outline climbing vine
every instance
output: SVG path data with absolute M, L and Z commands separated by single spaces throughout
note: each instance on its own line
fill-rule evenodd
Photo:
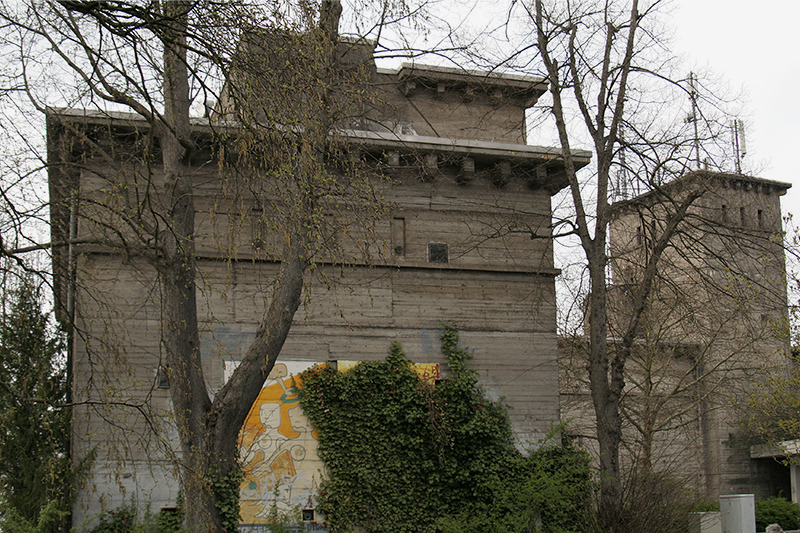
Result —
M 319 510 L 325 513 L 330 531 L 345 532 L 359 528 L 376 533 L 455 531 L 493 531 L 486 524 L 506 522 L 511 525 L 502 531 L 569 531 L 569 521 L 549 528 L 548 519 L 558 514 L 541 504 L 542 488 L 549 499 L 579 520 L 589 489 L 589 466 L 584 456 L 567 448 L 557 448 L 559 460 L 541 461 L 538 453 L 525 458 L 512 446 L 512 434 L 506 410 L 499 402 L 490 401 L 478 383 L 476 372 L 468 366 L 469 352 L 458 346 L 459 336 L 455 326 L 446 326 L 442 333 L 442 351 L 452 376 L 435 384 L 420 378 L 398 344 L 393 343 L 385 360 L 363 362 L 346 372 L 319 366 L 302 374 L 301 406 L 319 432 L 319 453 L 328 468 L 328 477 L 321 487 Z M 562 498 L 557 492 L 559 484 L 568 483 L 573 492 Z M 527 529 L 514 529 L 522 516 L 530 516 Z M 569 479 L 553 477 L 569 462 Z M 561 465 L 552 469 L 554 461 Z
M 209 476 L 208 480 L 215 495 L 215 504 L 220 517 L 223 531 L 231 533 L 239 530 L 240 505 L 239 496 L 239 489 L 241 482 L 244 477 L 244 473 L 239 469 L 236 469 L 223 476 L 213 473 Z

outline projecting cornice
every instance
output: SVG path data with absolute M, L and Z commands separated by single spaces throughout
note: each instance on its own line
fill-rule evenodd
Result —
M 443 153 L 468 154 L 478 157 L 482 156 L 495 158 L 500 157 L 524 160 L 534 159 L 547 160 L 559 159 L 562 157 L 560 148 L 530 145 L 473 140 L 456 139 L 428 136 L 406 135 L 391 133 L 353 130 L 346 130 L 342 132 L 350 139 L 356 142 L 400 149 L 407 148 L 438 151 Z M 573 150 L 572 154 L 581 168 L 590 162 L 591 152 L 583 150 Z
M 771 180 L 740 174 L 702 170 L 689 172 L 677 178 L 662 185 L 658 186 L 647 192 L 632 198 L 615 202 L 611 207 L 614 215 L 634 210 L 643 205 L 650 205 L 664 201 L 668 198 L 677 196 L 687 191 L 700 190 L 715 191 L 721 189 L 729 189 L 745 191 L 754 194 L 783 196 L 792 185 L 789 183 Z
M 531 188 L 541 188 L 552 194 L 569 185 L 564 170 L 563 157 L 560 148 L 477 140 L 403 134 L 349 129 L 336 132 L 350 143 L 360 146 L 363 151 L 384 162 L 388 170 L 411 167 L 402 161 L 401 154 L 412 154 L 421 175 L 426 179 L 433 179 L 448 167 L 445 173 L 452 173 L 453 166 L 457 167 L 455 180 L 463 184 L 485 178 L 500 188 L 513 179 L 524 180 Z M 76 109 L 52 109 L 48 114 L 48 127 L 55 127 L 60 121 L 91 125 L 109 125 L 118 131 L 145 130 L 151 126 L 145 119 L 134 113 L 91 111 Z M 222 131 L 235 135 L 239 125 L 235 121 L 203 118 L 191 119 L 193 130 L 200 137 Z M 582 168 L 590 162 L 591 152 L 583 150 L 572 150 L 571 155 L 576 168 Z M 50 143 L 56 137 L 50 134 Z
M 432 90 L 438 94 L 454 91 L 461 93 L 468 101 L 476 91 L 481 91 L 498 100 L 509 97 L 522 99 L 522 106 L 526 108 L 534 105 L 538 99 L 547 89 L 547 84 L 544 78 L 524 75 L 469 70 L 457 68 L 404 63 L 397 71 L 380 70 L 380 72 L 395 75 L 404 94 L 409 95 L 420 89 Z
M 559 148 L 497 142 L 448 138 L 355 130 L 347 130 L 342 132 L 350 142 L 362 145 L 366 151 L 376 152 L 386 157 L 389 169 L 403 167 L 401 153 L 415 153 L 425 176 L 434 177 L 445 164 L 459 167 L 456 180 L 463 184 L 482 177 L 489 179 L 495 186 L 501 187 L 514 177 L 526 181 L 530 187 L 544 189 L 553 194 L 567 186 L 568 182 L 564 169 L 563 156 Z M 592 152 L 574 149 L 571 153 L 576 168 L 582 168 L 590 162 Z

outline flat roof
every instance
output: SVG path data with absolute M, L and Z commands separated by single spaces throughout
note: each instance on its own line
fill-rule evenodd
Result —
M 343 130 L 344 134 L 353 141 L 389 147 L 424 149 L 432 151 L 445 152 L 467 155 L 481 155 L 517 159 L 525 159 L 536 158 L 546 160 L 558 159 L 562 157 L 561 149 L 556 147 L 546 147 L 526 144 L 510 143 L 416 135 L 406 135 L 387 132 L 380 132 L 356 130 Z M 572 150 L 571 153 L 579 167 L 583 167 L 590 162 L 592 153 L 586 150 Z
M 687 173 L 660 186 L 632 198 L 618 201 L 612 204 L 611 208 L 615 211 L 621 211 L 629 207 L 658 198 L 662 191 L 674 191 L 687 188 L 699 182 L 707 182 L 716 181 L 725 187 L 751 189 L 758 186 L 763 190 L 773 190 L 782 196 L 793 184 L 785 182 L 777 181 L 741 174 L 703 170 L 688 171 Z
M 349 141 L 378 147 L 429 151 L 490 158 L 504 158 L 521 161 L 535 159 L 546 161 L 557 161 L 562 159 L 561 148 L 512 143 L 508 143 L 466 139 L 402 134 L 361 130 L 346 129 L 340 131 Z M 50 108 L 47 113 L 50 115 L 82 120 L 88 123 L 106 123 L 110 121 L 119 123 L 132 127 L 138 127 L 148 122 L 140 115 L 130 112 L 102 111 L 67 108 Z M 200 129 L 223 128 L 235 130 L 238 125 L 236 121 L 212 119 L 205 117 L 193 117 L 191 121 L 192 126 Z M 592 153 L 586 150 L 570 150 L 578 169 L 590 163 Z
M 544 78 L 535 76 L 493 71 L 485 71 L 411 63 L 404 63 L 394 72 L 399 79 L 415 78 L 436 81 L 455 81 L 467 83 L 476 83 L 497 85 L 505 87 L 512 87 L 520 89 L 534 89 L 544 92 L 547 88 L 547 83 Z

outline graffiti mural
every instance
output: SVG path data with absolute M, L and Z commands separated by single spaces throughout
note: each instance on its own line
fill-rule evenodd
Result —
M 319 362 L 288 361 L 276 363 L 244 422 L 239 438 L 240 456 L 245 476 L 240 487 L 241 523 L 254 526 L 270 523 L 270 516 L 272 512 L 285 513 L 299 509 L 316 507 L 316 496 L 324 471 L 324 466 L 317 453 L 317 434 L 300 407 L 296 386 L 302 385 L 294 381 L 294 377 Z M 441 378 L 438 364 L 418 364 L 413 367 L 422 380 L 433 382 Z M 338 371 L 345 372 L 356 365 L 356 361 L 338 361 Z M 237 363 L 225 361 L 225 380 L 233 371 Z
M 269 522 L 269 515 L 275 508 L 280 514 L 300 508 L 315 506 L 315 495 L 318 488 L 323 466 L 317 454 L 316 435 L 309 421 L 299 406 L 299 398 L 294 388 L 294 377 L 316 363 L 291 361 L 276 364 L 253 405 L 243 425 L 239 440 L 241 459 L 245 476 L 240 489 L 241 518 L 243 524 L 264 524 Z

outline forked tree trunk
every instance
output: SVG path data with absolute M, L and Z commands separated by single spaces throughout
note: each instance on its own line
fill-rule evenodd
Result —
M 533 15 L 537 33 L 537 44 L 547 72 L 553 101 L 552 114 L 556 123 L 575 213 L 575 227 L 587 260 L 591 285 L 589 296 L 589 354 L 588 371 L 599 447 L 600 493 L 598 513 L 599 525 L 603 533 L 614 533 L 624 528 L 622 484 L 619 458 L 621 441 L 620 399 L 624 386 L 625 355 L 619 353 L 609 358 L 606 268 L 608 264 L 607 246 L 609 214 L 608 196 L 610 181 L 610 170 L 620 124 L 623 120 L 628 75 L 631 68 L 639 16 L 637 0 L 632 0 L 624 43 L 625 51 L 616 69 L 613 64 L 615 39 L 619 30 L 609 22 L 604 25 L 605 41 L 601 62 L 593 73 L 597 80 L 596 109 L 591 106 L 590 87 L 584 87 L 580 73 L 584 65 L 582 43 L 576 40 L 582 20 L 573 18 L 570 9 L 566 20 L 553 20 L 541 0 L 535 0 Z M 578 178 L 572 156 L 562 92 L 574 96 L 588 132 L 593 141 L 597 167 L 596 196 L 593 201 L 584 196 L 584 184 Z M 561 34 L 567 35 L 562 63 L 552 54 L 563 51 L 550 40 Z M 602 7 L 599 15 L 607 21 L 609 12 L 602 13 Z
M 221 531 L 221 524 L 210 482 L 209 467 L 214 457 L 207 448 L 205 436 L 210 400 L 207 394 L 201 364 L 196 295 L 195 226 L 195 212 L 190 168 L 187 164 L 191 148 L 190 105 L 186 44 L 188 3 L 175 1 L 163 3 L 163 16 L 170 24 L 164 47 L 164 123 L 158 133 L 162 148 L 162 162 L 164 171 L 167 227 L 160 236 L 163 253 L 155 260 L 161 283 L 162 295 L 162 340 L 165 350 L 173 409 L 181 445 L 181 485 L 184 496 L 185 523 L 188 531 Z
M 211 401 L 208 395 L 201 362 L 196 296 L 195 213 L 189 156 L 193 147 L 189 120 L 190 104 L 186 42 L 189 2 L 164 2 L 163 9 L 169 27 L 164 49 L 164 90 L 165 102 L 164 125 L 157 133 L 161 142 L 167 205 L 167 229 L 159 236 L 163 252 L 156 260 L 162 291 L 162 335 L 169 375 L 171 397 L 181 445 L 181 485 L 184 497 L 185 527 L 190 532 L 223 532 L 223 521 L 219 504 L 238 506 L 238 483 L 229 476 L 238 470 L 238 435 L 245 418 L 276 361 L 286 339 L 295 313 L 299 307 L 305 272 L 310 262 L 304 255 L 310 249 L 309 220 L 299 220 L 286 246 L 274 292 L 253 340 L 238 369 Z M 306 128 L 307 141 L 296 170 L 299 180 L 303 173 L 319 172 L 324 165 L 324 151 L 332 120 L 324 108 L 331 95 L 323 93 L 317 121 Z M 339 0 L 323 0 L 320 16 L 320 33 L 330 73 L 335 67 L 339 17 L 341 6 Z M 219 489 L 227 484 L 227 501 L 221 501 Z M 308 217 L 314 213 L 313 206 L 308 206 Z

